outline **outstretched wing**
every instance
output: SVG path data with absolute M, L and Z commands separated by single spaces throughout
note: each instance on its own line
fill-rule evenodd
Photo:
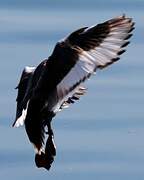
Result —
M 106 67 L 111 64 L 119 60 L 121 54 L 125 52 L 125 48 L 129 43 L 128 39 L 132 36 L 131 32 L 134 28 L 134 24 L 131 19 L 124 16 L 119 17 L 115 18 L 98 25 L 87 28 L 83 28 L 73 33 L 67 38 L 63 41 L 58 44 L 61 46 L 61 50 L 63 53 L 63 58 L 67 61 L 65 66 L 69 64 L 69 59 L 66 59 L 68 54 L 62 50 L 67 46 L 71 48 L 71 51 L 75 51 L 73 58 L 74 63 L 70 70 L 66 74 L 57 85 L 58 102 L 53 109 L 54 112 L 57 112 L 68 100 L 70 98 L 78 91 L 81 84 L 93 74 L 97 69 L 101 69 Z M 55 50 L 54 55 L 58 53 Z
M 26 113 L 28 98 L 27 101 L 25 104 L 22 103 L 26 94 L 28 93 L 31 82 L 32 76 L 35 69 L 35 67 L 25 67 L 22 73 L 18 86 L 15 88 L 18 89 L 18 92 L 16 100 L 17 102 L 16 117 L 14 122 L 12 126 L 15 127 L 20 127 L 18 126 L 23 125 L 26 115 Z

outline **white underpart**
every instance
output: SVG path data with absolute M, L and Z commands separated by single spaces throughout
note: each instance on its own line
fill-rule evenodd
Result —
M 59 111 L 60 106 L 70 97 L 77 91 L 82 82 L 80 81 L 84 79 L 84 81 L 92 74 L 96 71 L 97 68 L 101 66 L 104 67 L 108 64 L 112 62 L 113 62 L 114 59 L 119 57 L 117 53 L 124 49 L 120 47 L 128 41 L 124 39 L 128 36 L 129 33 L 128 33 L 131 28 L 132 23 L 130 23 L 128 19 L 122 21 L 122 23 L 117 25 L 118 26 L 111 27 L 110 32 L 108 35 L 99 46 L 94 48 L 88 51 L 82 51 L 79 55 L 79 57 L 76 64 L 60 83 L 58 84 L 57 88 L 58 102 L 54 108 L 53 106 L 53 110 L 55 113 Z M 72 87 L 77 84 L 77 85 L 73 90 L 72 88 Z M 85 30 L 85 31 L 89 30 L 91 27 Z

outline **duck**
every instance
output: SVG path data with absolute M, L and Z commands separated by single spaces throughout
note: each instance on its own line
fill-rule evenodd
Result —
M 45 59 L 36 67 L 27 66 L 23 70 L 17 87 L 16 88 L 18 91 L 16 101 L 17 102 L 16 109 L 16 117 L 12 127 L 18 127 L 24 125 L 29 141 L 33 144 L 35 151 L 35 163 L 38 168 L 44 168 L 49 170 L 53 162 L 56 155 L 56 146 L 54 140 L 54 133 L 51 124 L 54 117 L 61 111 L 80 99 L 87 91 L 87 89 L 84 84 L 96 71 L 101 70 L 118 61 L 120 57 L 126 50 L 126 46 L 130 43 L 129 39 L 131 38 L 134 27 L 134 23 L 132 19 L 123 15 L 108 20 L 102 23 L 88 27 L 82 27 L 68 35 L 68 36 L 57 42 L 51 55 Z

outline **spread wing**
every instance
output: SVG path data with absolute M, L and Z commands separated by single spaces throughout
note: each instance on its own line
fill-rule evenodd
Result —
M 16 116 L 15 120 L 13 124 L 13 127 L 17 127 L 21 125 L 23 125 L 26 115 L 28 98 L 25 104 L 22 103 L 26 94 L 28 94 L 28 93 L 30 86 L 33 73 L 35 69 L 34 67 L 25 67 L 22 73 L 18 86 L 15 88 L 18 89 L 18 92 L 16 100 L 17 102 Z
M 58 50 L 63 52 L 63 58 L 66 59 L 66 65 L 69 65 L 69 59 L 67 59 L 67 52 L 64 52 L 63 49 L 68 46 L 72 52 L 75 51 L 73 55 L 73 64 L 69 70 L 66 74 L 57 85 L 57 92 L 58 100 L 57 104 L 53 107 L 53 111 L 56 112 L 63 108 L 67 102 L 73 101 L 73 98 L 80 88 L 82 83 L 86 80 L 98 69 L 102 69 L 115 62 L 119 60 L 121 54 L 125 52 L 125 48 L 129 43 L 128 39 L 133 35 L 131 33 L 134 28 L 134 24 L 131 19 L 124 16 L 119 17 L 115 18 L 98 25 L 87 28 L 83 28 L 74 32 L 69 36 L 58 44 L 62 49 Z M 56 57 L 57 51 L 54 51 L 54 54 Z

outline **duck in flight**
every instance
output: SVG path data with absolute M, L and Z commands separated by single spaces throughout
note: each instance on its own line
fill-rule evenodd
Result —
M 125 52 L 125 48 L 129 43 L 129 39 L 132 35 L 132 31 L 134 28 L 134 23 L 131 18 L 129 18 L 124 15 L 109 20 L 103 23 L 89 27 L 84 27 L 77 30 L 72 33 L 67 37 L 57 43 L 50 57 L 44 60 L 36 67 L 25 67 L 22 73 L 19 83 L 17 87 L 18 91 L 17 100 L 16 98 L 17 103 L 16 118 L 13 124 L 13 127 L 18 127 L 24 124 L 30 142 L 34 145 L 34 149 L 36 150 L 35 159 L 36 166 L 45 168 L 49 170 L 56 154 L 56 147 L 54 141 L 54 134 L 51 125 L 52 119 L 57 113 L 80 99 L 81 96 L 84 95 L 87 89 L 83 85 L 85 81 L 91 77 L 98 69 L 102 69 L 119 60 L 121 54 Z

